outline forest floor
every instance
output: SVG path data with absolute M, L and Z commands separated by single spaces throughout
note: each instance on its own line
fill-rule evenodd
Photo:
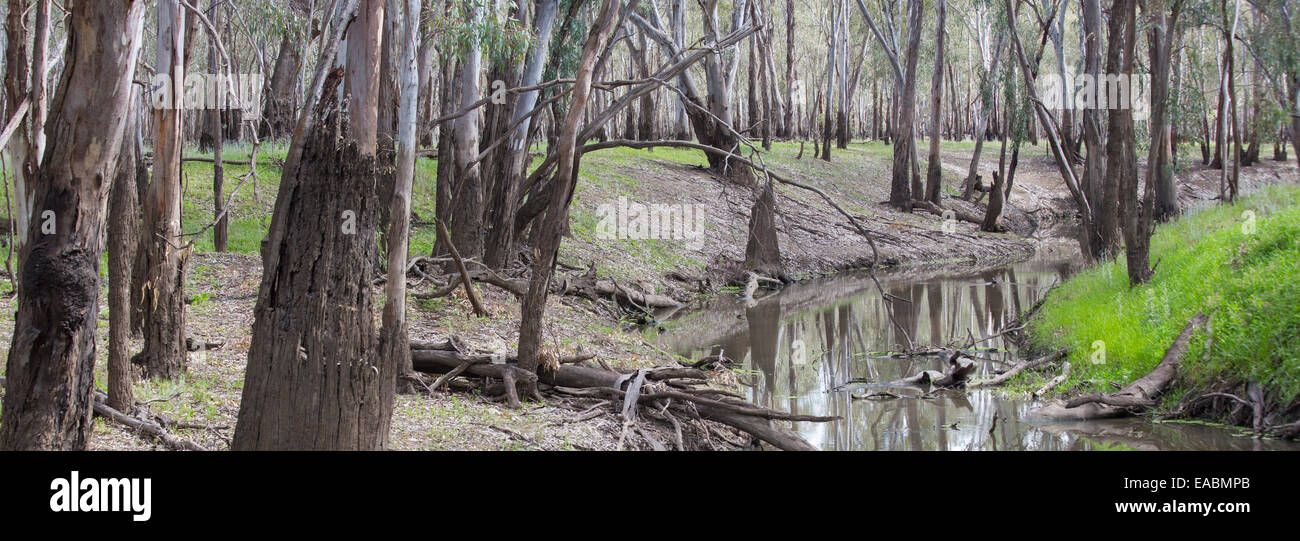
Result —
M 721 182 L 704 170 L 705 158 L 697 151 L 663 148 L 652 151 L 606 150 L 584 156 L 568 237 L 562 247 L 560 261 L 578 267 L 594 267 L 599 276 L 686 301 L 701 295 L 732 294 L 725 281 L 737 275 L 743 259 L 752 191 Z M 1004 220 L 1007 233 L 981 233 L 975 224 L 959 222 L 945 233 L 943 218 L 920 211 L 910 214 L 887 207 L 891 147 L 879 142 L 855 142 L 846 149 L 833 149 L 831 163 L 815 158 L 810 144 L 801 153 L 798 144 L 778 143 L 763 157 L 774 171 L 823 190 L 868 228 L 877 240 L 883 265 L 988 264 L 1026 259 L 1037 252 L 1063 258 L 1079 252 L 1072 236 L 1073 204 L 1044 146 L 1025 146 Z M 247 166 L 226 165 L 227 190 L 234 189 L 229 253 L 213 253 L 210 231 L 199 237 L 187 274 L 188 333 L 197 339 L 225 344 L 219 349 L 191 353 L 186 377 L 174 382 L 140 381 L 134 395 L 153 412 L 210 428 L 177 430 L 177 435 L 213 449 L 226 449 L 237 417 L 261 268 L 257 247 L 268 226 L 284 148 L 261 149 L 255 191 L 252 178 L 239 184 Z M 513 410 L 468 392 L 398 395 L 389 442 L 392 449 L 618 449 L 621 423 L 614 414 L 579 420 L 574 405 L 550 401 Z M 777 184 L 778 228 L 785 271 L 795 278 L 866 266 L 873 260 L 869 246 L 849 224 L 814 193 Z M 544 338 L 563 355 L 581 350 L 616 368 L 675 365 L 677 360 L 585 299 L 552 296 L 547 312 Z M 514 296 L 493 286 L 477 285 L 491 316 L 477 318 L 461 289 L 442 299 L 410 299 L 409 323 L 412 340 L 456 336 L 478 351 L 514 351 L 520 308 Z M 690 205 L 703 216 L 701 238 L 609 239 L 602 221 L 623 203 L 631 204 Z M 417 166 L 411 256 L 426 255 L 432 250 L 434 230 L 423 223 L 433 215 L 435 161 L 421 158 Z M 186 231 L 200 230 L 212 217 L 211 164 L 187 161 L 184 166 Z M 983 210 L 954 197 L 968 166 L 974 142 L 943 142 L 944 204 L 982 216 Z M 1217 195 L 1218 174 L 1197 164 L 1179 175 L 1184 206 L 1193 207 Z M 92 449 L 155 449 L 155 445 L 97 417 Z M 1243 188 L 1279 180 L 1295 182 L 1295 165 L 1266 161 L 1243 171 Z M 0 335 L 11 335 L 16 299 L 0 295 Z M 997 144 L 985 144 L 980 169 L 986 180 L 997 163 Z M 108 343 L 107 303 L 100 298 L 99 345 Z M 96 388 L 104 389 L 107 348 L 99 347 Z M 738 444 L 721 431 L 704 447 L 735 448 Z M 674 280 L 669 273 L 708 278 L 707 288 Z M 225 153 L 228 160 L 248 160 L 248 149 L 229 146 Z M 651 448 L 644 435 L 632 433 L 626 447 Z M 430 291 L 433 285 L 412 281 L 411 294 Z M 376 315 L 382 307 L 382 288 L 376 287 Z M 730 374 L 722 370 L 717 384 L 728 385 Z M 8 340 L 0 341 L 0 355 L 7 355 Z M 661 441 L 672 441 L 666 434 L 649 434 Z

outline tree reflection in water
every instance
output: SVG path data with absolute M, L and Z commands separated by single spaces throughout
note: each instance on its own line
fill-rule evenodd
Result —
M 1069 262 L 1030 261 L 1012 266 L 972 272 L 912 269 L 877 275 L 886 291 L 893 299 L 894 322 L 873 283 L 864 275 L 842 274 L 802 283 L 747 305 L 731 297 L 717 298 L 700 311 L 683 317 L 659 338 L 661 345 L 694 359 L 722 353 L 735 360 L 749 398 L 760 405 L 793 413 L 842 416 L 843 420 L 831 423 L 797 423 L 796 430 L 821 449 L 854 450 L 1068 450 L 1107 447 L 1151 449 L 1249 449 L 1283 444 L 1234 437 L 1230 431 L 1205 426 L 1128 420 L 1036 426 L 1018 421 L 1033 404 L 1032 400 L 1000 398 L 996 391 L 944 391 L 923 398 L 920 389 L 890 389 L 905 398 L 890 400 L 853 400 L 849 393 L 830 390 L 855 378 L 875 383 L 897 380 L 924 370 L 942 370 L 944 361 L 937 357 L 892 357 L 888 353 L 906 349 L 911 341 L 920 346 L 965 343 L 970 337 L 991 336 L 1039 301 L 1049 288 L 1071 271 Z M 978 346 L 997 349 L 977 353 L 990 361 L 981 362 L 975 377 L 992 377 L 999 363 L 1014 361 L 1014 345 L 999 336 Z

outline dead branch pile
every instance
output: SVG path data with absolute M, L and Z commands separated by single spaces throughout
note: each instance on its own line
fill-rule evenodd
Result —
M 783 450 L 817 450 L 796 433 L 775 421 L 827 422 L 838 418 L 791 414 L 760 407 L 745 401 L 733 392 L 708 387 L 709 372 L 693 367 L 673 367 L 620 371 L 601 363 L 602 367 L 582 366 L 577 363 L 593 359 L 594 355 L 579 355 L 549 359 L 537 374 L 517 368 L 515 356 L 471 353 L 454 338 L 442 341 L 411 343 L 412 362 L 417 372 L 442 375 L 428 390 L 446 384 L 453 377 L 468 377 L 482 380 L 481 387 L 487 394 L 496 396 L 513 406 L 519 405 L 516 383 L 526 379 L 536 381 L 540 390 L 557 397 L 576 397 L 595 398 L 607 401 L 624 423 L 622 439 L 648 419 L 672 427 L 678 449 L 685 448 L 681 438 L 683 422 L 702 420 L 729 426 Z

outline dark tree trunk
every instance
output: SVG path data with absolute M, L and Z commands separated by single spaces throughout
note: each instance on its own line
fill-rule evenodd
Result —
M 822 130 L 821 160 L 831 161 L 831 142 L 834 131 L 834 119 L 833 112 L 835 103 L 837 72 L 838 65 L 836 54 L 840 19 L 832 14 L 830 23 L 831 31 L 827 52 L 825 94 L 825 105 Z
M 1172 17 L 1165 12 L 1164 0 L 1151 0 L 1151 24 L 1148 36 L 1151 77 L 1151 93 L 1150 148 L 1147 173 L 1155 193 L 1155 219 L 1162 222 L 1174 218 L 1179 212 L 1177 189 L 1173 173 L 1172 118 L 1170 114 L 1170 78 L 1173 38 L 1177 33 L 1172 27 L 1178 24 L 1177 17 L 1183 0 L 1175 0 Z
M 785 82 L 786 94 L 789 100 L 789 105 L 786 109 L 784 123 L 786 130 L 781 136 L 785 137 L 793 136 L 795 117 L 794 112 L 795 94 L 794 81 L 795 29 L 794 0 L 786 0 L 785 11 L 786 33 Z
M 1001 60 L 1003 46 L 1005 42 L 1005 33 L 1000 33 L 997 44 L 993 50 L 993 57 L 980 81 L 981 109 L 975 120 L 975 125 L 972 132 L 974 139 L 974 148 L 969 166 L 968 174 L 964 182 L 961 198 L 965 201 L 969 199 L 979 179 L 979 166 L 982 156 L 983 144 L 988 138 L 988 129 L 990 121 L 994 119 L 997 101 L 995 94 L 993 80 Z
M 1128 274 L 1131 286 L 1143 283 L 1150 279 L 1149 249 L 1154 201 L 1152 177 L 1148 175 L 1143 198 L 1139 199 L 1135 136 L 1131 109 L 1122 107 L 1110 111 L 1110 138 L 1108 148 L 1109 173 L 1119 181 L 1121 188 L 1120 199 Z M 1136 41 L 1136 5 L 1134 0 L 1115 0 L 1111 10 L 1110 37 L 1114 46 L 1122 56 L 1122 71 L 1114 72 L 1131 74 L 1136 60 L 1134 56 Z
M 891 189 L 889 199 L 889 204 L 906 212 L 911 212 L 912 188 L 909 181 L 914 142 L 913 132 L 917 65 L 923 15 L 923 2 L 919 0 L 908 0 L 908 41 L 905 57 L 902 86 L 898 91 L 897 117 L 894 122 L 894 142 Z
M 775 222 L 776 210 L 776 202 L 772 182 L 768 181 L 760 191 L 751 210 L 745 260 L 745 268 L 771 276 L 780 276 L 783 272 L 777 231 Z
M 213 152 L 214 156 L 213 167 L 214 219 L 213 233 L 214 249 L 217 252 L 226 252 L 228 243 L 228 218 L 224 212 L 225 201 L 223 192 L 224 182 L 223 149 L 225 137 L 224 116 L 222 108 L 207 110 L 208 135 L 214 143 Z M 209 73 L 214 75 L 221 74 L 219 55 L 215 41 L 210 41 L 208 55 Z M 222 20 L 220 0 L 212 0 L 209 17 L 215 28 L 220 28 Z M 225 92 L 222 87 L 218 92 Z
M 1084 255 L 1093 261 L 1107 260 L 1118 253 L 1119 246 L 1117 205 L 1114 198 L 1119 191 L 1111 186 L 1117 186 L 1116 181 L 1107 175 L 1106 146 L 1102 141 L 1103 133 L 1102 123 L 1104 116 L 1099 102 L 1083 110 L 1083 136 L 1087 151 L 1083 175 L 1082 188 L 1090 202 L 1092 230 L 1082 233 L 1089 236 L 1090 253 Z M 1098 81 L 1101 74 L 1101 63 L 1102 33 L 1100 0 L 1082 0 L 1085 41 L 1085 74 Z M 1112 63 L 1112 70 L 1117 65 Z
M 302 56 L 303 45 L 300 41 L 303 37 L 286 32 L 281 40 L 268 89 L 268 98 L 264 104 L 259 132 L 261 138 L 278 139 L 291 135 L 296 123 L 296 90 L 302 65 Z M 291 0 L 288 6 L 300 16 L 307 17 L 310 4 L 309 0 Z
M 943 90 L 944 58 L 945 53 L 944 49 L 945 37 L 944 25 L 946 16 L 945 0 L 937 0 L 936 52 L 932 82 L 930 145 L 927 168 L 927 181 L 924 199 L 937 205 L 940 201 L 940 191 L 942 180 L 942 164 L 940 154 L 940 133 L 942 117 L 941 109 Z
M 655 125 L 655 93 L 647 92 L 640 98 L 638 125 L 638 138 L 643 141 L 651 141 L 659 139 L 659 135 Z M 649 53 L 647 40 L 644 32 L 638 33 L 639 45 L 635 50 L 636 56 L 636 65 L 639 78 L 644 79 L 651 76 L 649 61 L 647 57 Z
M 377 194 L 381 201 L 392 200 L 395 184 L 396 170 L 394 166 L 396 157 L 396 126 L 398 107 L 398 91 L 393 55 L 393 41 L 401 37 L 394 34 L 396 26 L 392 0 L 386 0 L 388 4 L 385 9 L 382 21 L 383 33 L 381 40 L 378 80 L 378 100 L 376 137 L 377 179 Z M 380 245 L 386 251 L 389 245 L 388 238 L 392 217 L 390 213 L 392 207 L 388 205 L 379 205 L 379 229 Z
M 43 165 L 31 179 L 31 188 L 43 216 L 30 229 L 22 258 L 24 280 L 20 284 L 13 336 L 6 367 L 7 380 L 0 422 L 0 450 L 84 450 L 90 434 L 99 287 L 98 276 L 104 220 L 101 210 L 108 204 L 104 180 L 113 178 L 125 130 L 145 6 L 143 2 L 79 2 L 70 4 L 66 58 L 71 60 L 63 74 L 47 125 L 50 144 Z
M 278 264 L 266 269 L 258 297 L 244 389 L 232 450 L 372 450 L 385 448 L 393 404 L 397 365 L 392 358 L 378 354 L 373 312 L 371 286 L 377 253 L 375 239 L 380 199 L 376 197 L 375 157 L 362 155 L 352 142 L 340 147 L 337 118 L 321 119 L 305 145 L 297 178 L 285 179 L 278 197 L 273 225 L 281 229 L 279 242 L 265 244 L 264 262 L 273 255 Z
M 378 53 L 384 8 L 383 0 L 363 0 L 360 11 L 369 15 L 352 22 L 348 45 L 368 44 L 348 51 L 346 69 L 353 95 L 346 122 L 337 116 L 337 87 L 345 72 L 336 68 L 326 80 L 320 72 L 313 83 L 312 118 L 301 118 L 286 163 L 270 227 L 262 252 L 264 270 L 258 297 L 240 410 L 231 449 L 239 450 L 376 450 L 386 448 L 399 366 L 397 357 L 383 354 L 375 333 L 372 286 L 377 250 L 378 207 L 391 202 L 377 198 L 376 131 L 354 128 L 377 125 L 378 85 Z M 338 35 L 331 38 L 321 56 L 331 59 Z
M 137 178 L 144 166 L 137 154 L 135 136 L 139 126 L 138 116 L 132 110 L 122 142 L 116 172 L 111 188 L 107 229 L 109 290 L 108 295 L 110 336 L 107 369 L 107 405 L 119 411 L 130 412 L 133 405 L 133 372 L 130 362 L 131 331 L 130 324 L 130 282 L 140 226 L 140 211 L 137 188 Z
M 448 121 L 438 126 L 436 174 L 435 219 L 444 223 L 451 223 L 453 174 L 453 138 L 451 126 L 454 122 Z M 451 114 L 457 102 L 458 91 L 456 61 L 449 57 L 443 64 L 439 87 L 439 117 Z M 449 253 L 444 243 L 439 239 L 435 244 L 431 256 L 439 257 Z

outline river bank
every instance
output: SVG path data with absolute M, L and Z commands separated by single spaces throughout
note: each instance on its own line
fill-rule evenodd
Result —
M 1152 260 L 1158 263 L 1151 281 L 1136 287 L 1129 287 L 1122 257 L 1080 273 L 1052 292 L 1031 324 L 1030 340 L 1037 349 L 1068 348 L 1072 370 L 1067 380 L 1056 388 L 1057 395 L 1067 398 L 1092 393 L 1105 393 L 1145 375 L 1155 367 L 1188 320 L 1201 313 L 1210 317 L 1206 330 L 1194 334 L 1172 385 L 1155 409 L 1161 418 L 1193 419 L 1249 428 L 1256 434 L 1294 439 L 1300 430 L 1300 310 L 1300 288 L 1293 282 L 1300 273 L 1300 185 L 1263 186 L 1234 204 L 1208 207 L 1158 227 L 1152 239 Z M 1050 375 L 1034 374 L 1021 383 L 1030 389 Z

